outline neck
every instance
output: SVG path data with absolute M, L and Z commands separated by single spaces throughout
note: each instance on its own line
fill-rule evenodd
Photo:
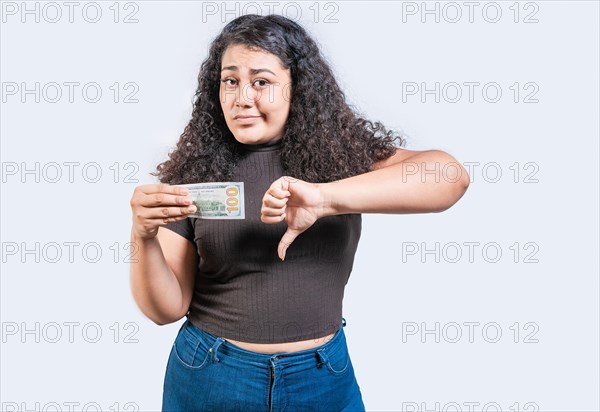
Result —
M 277 150 L 281 148 L 282 144 L 282 139 L 278 138 L 277 140 L 264 143 L 253 144 L 249 144 L 241 143 L 236 140 L 237 144 L 242 148 L 249 151 L 268 151 Z

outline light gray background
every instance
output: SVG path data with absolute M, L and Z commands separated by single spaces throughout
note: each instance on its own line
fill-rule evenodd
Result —
M 469 23 L 468 7 L 458 1 L 463 17 L 453 24 L 454 10 L 439 2 L 440 17 L 402 14 L 422 2 L 341 2 L 316 4 L 320 11 L 316 23 L 310 3 L 297 3 L 303 13 L 299 20 L 319 42 L 350 102 L 370 118 L 409 135 L 408 149 L 444 149 L 462 162 L 479 162 L 466 195 L 451 209 L 441 214 L 417 215 L 363 214 L 363 233 L 344 300 L 345 331 L 355 371 L 368 410 L 407 410 L 412 402 L 430 410 L 450 408 L 453 401 L 466 411 L 470 402 L 493 407 L 548 411 L 599 411 L 598 268 L 598 2 L 549 2 L 519 3 L 519 22 L 514 22 L 513 2 L 496 2 L 503 14 L 497 24 L 485 21 L 483 7 L 494 17 L 486 2 L 479 2 Z M 132 410 L 159 410 L 166 360 L 181 322 L 159 328 L 139 313 L 129 290 L 129 266 L 124 261 L 131 224 L 129 201 L 136 184 L 156 182 L 148 173 L 167 156 L 189 119 L 197 74 L 211 40 L 236 14 L 203 16 L 201 2 L 136 1 L 138 24 L 113 23 L 112 2 L 99 2 L 104 15 L 95 25 L 83 20 L 81 1 L 70 24 L 66 14 L 56 23 L 4 14 L 1 31 L 1 81 L 27 85 L 72 82 L 101 84 L 103 95 L 98 104 L 84 102 L 78 87 L 73 104 L 64 96 L 58 103 L 34 102 L 32 96 L 6 96 L 1 108 L 2 165 L 80 162 L 71 183 L 64 167 L 60 182 L 3 173 L 1 222 L 3 246 L 80 242 L 71 264 L 64 245 L 60 261 L 3 253 L 1 288 L 2 354 L 1 399 L 4 410 L 14 403 L 31 408 L 75 402 L 116 409 L 131 401 Z M 465 94 L 458 103 L 402 95 L 403 82 L 433 83 L 497 82 L 503 93 L 499 103 L 486 103 L 478 87 L 472 103 Z M 113 103 L 110 84 L 136 82 L 138 104 Z M 405 255 L 402 250 L 414 244 L 432 249 L 437 241 L 446 251 L 437 264 L 433 255 Z M 434 328 L 437 321 L 445 333 L 440 337 L 403 334 L 403 324 Z M 91 162 L 99 164 L 103 174 L 98 184 L 84 181 L 80 167 Z M 94 241 L 101 247 L 102 259 L 90 264 L 82 257 L 82 246 Z M 489 343 L 481 332 L 484 324 L 497 324 L 503 334 L 497 343 Z M 97 323 L 103 335 L 97 344 L 86 341 L 82 328 Z M 494 254 L 482 255 L 482 246 L 496 242 L 503 253 L 498 263 L 487 262 Z M 523 103 L 526 82 L 536 83 L 538 103 Z M 124 183 L 125 163 L 138 164 L 137 183 Z M 71 343 L 64 322 L 80 322 Z M 510 85 L 521 83 L 520 102 L 514 103 Z M 53 321 L 62 326 L 62 338 L 53 344 Z M 462 326 L 463 338 L 453 344 L 454 322 Z M 39 323 L 39 344 L 33 334 L 22 334 L 22 326 L 32 329 Z M 453 242 L 461 246 L 463 257 L 453 264 Z M 465 242 L 479 242 L 472 263 Z M 465 322 L 479 322 L 472 343 Z M 121 175 L 115 184 L 110 166 L 118 161 Z M 501 169 L 501 180 L 493 184 L 496 168 L 481 169 L 489 164 Z M 511 246 L 517 241 L 521 252 L 516 264 Z M 534 250 L 537 263 L 524 263 L 525 255 Z M 521 172 L 516 183 L 511 166 L 517 161 Z M 115 242 L 121 253 L 115 264 L 111 247 Z M 137 343 L 126 343 L 125 335 L 133 330 Z M 538 23 L 523 23 L 526 14 L 533 13 Z M 132 10 L 121 3 L 119 20 Z M 116 340 L 111 326 L 117 322 L 121 334 Z M 325 23 L 325 16 L 333 12 L 337 22 Z M 538 183 L 524 183 L 530 171 Z M 287 7 L 287 17 L 295 17 L 295 8 Z M 14 335 L 7 332 L 15 324 L 20 330 Z M 267 14 L 266 2 L 257 2 Z M 520 332 L 515 342 L 514 323 Z M 283 2 L 274 11 L 282 14 Z

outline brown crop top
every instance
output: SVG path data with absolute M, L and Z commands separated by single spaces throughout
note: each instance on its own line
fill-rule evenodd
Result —
M 199 254 L 199 265 L 195 281 L 194 293 L 187 316 L 193 324 L 215 335 L 245 342 L 262 343 L 291 342 L 318 338 L 335 332 L 341 324 L 344 290 L 350 275 L 361 232 L 362 214 L 347 214 L 323 217 L 307 230 L 299 235 L 286 251 L 285 261 L 279 260 L 276 247 L 287 228 L 287 223 L 267 224 L 260 221 L 260 211 L 264 194 L 272 183 L 283 175 L 280 159 L 281 141 L 277 142 L 255 145 L 239 143 L 245 152 L 234 172 L 233 181 L 244 181 L 245 219 L 233 220 L 214 220 L 190 218 L 163 226 L 194 242 Z

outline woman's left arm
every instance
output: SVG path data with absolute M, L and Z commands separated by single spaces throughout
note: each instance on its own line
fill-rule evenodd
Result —
M 440 212 L 449 208 L 460 199 L 468 187 L 470 179 L 464 167 L 447 153 L 438 150 L 416 151 L 397 149 L 396 153 L 389 158 L 376 163 L 372 171 L 329 183 L 311 183 L 289 176 L 283 176 L 273 182 L 262 198 L 261 221 L 267 224 L 274 224 L 285 220 L 288 226 L 278 246 L 278 255 L 283 261 L 287 249 L 298 235 L 306 230 L 322 217 L 342 214 L 361 213 L 387 213 L 391 214 Z
M 387 213 L 392 214 L 441 212 L 451 207 L 462 197 L 469 185 L 470 178 L 465 168 L 453 157 L 447 153 L 439 150 L 415 151 L 397 149 L 396 155 L 377 163 L 372 171 L 337 181 L 319 184 L 322 206 L 318 217 L 354 213 Z

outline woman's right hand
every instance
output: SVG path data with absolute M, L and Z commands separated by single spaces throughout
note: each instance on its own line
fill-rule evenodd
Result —
M 147 184 L 138 186 L 135 189 L 132 197 L 130 203 L 132 209 L 133 219 L 132 231 L 135 236 L 140 239 L 151 239 L 157 235 L 159 226 L 172 222 L 183 220 L 191 213 L 195 212 L 196 208 L 192 203 L 192 199 L 187 196 L 188 192 L 186 188 L 165 184 Z

